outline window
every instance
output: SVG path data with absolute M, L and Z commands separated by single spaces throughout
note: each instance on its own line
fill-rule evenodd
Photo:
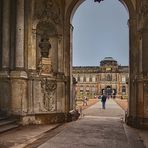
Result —
M 89 82 L 89 77 L 87 77 L 86 80 L 86 82 Z
M 122 94 L 126 94 L 126 87 L 124 86 L 122 86 Z
M 90 77 L 89 80 L 89 82 L 92 82 L 92 77 Z
M 86 77 L 84 75 L 83 81 L 86 82 Z
M 125 83 L 126 81 L 126 79 L 124 75 L 122 78 L 122 83 Z
M 106 81 L 112 81 L 112 76 L 109 74 L 108 74 L 106 79 L 108 80 Z
M 94 76 L 92 79 L 92 82 L 95 82 L 96 80 L 96 78 Z

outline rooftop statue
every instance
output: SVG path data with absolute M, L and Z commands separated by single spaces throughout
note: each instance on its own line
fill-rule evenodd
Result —
M 99 2 L 99 3 L 104 0 L 94 0 L 94 2 Z

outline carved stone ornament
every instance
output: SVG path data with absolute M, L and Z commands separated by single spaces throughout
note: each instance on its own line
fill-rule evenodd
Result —
M 37 33 L 36 34 L 42 38 L 45 36 L 47 36 L 45 37 L 49 36 L 47 37 L 54 36 L 57 34 L 57 29 L 56 31 L 55 25 L 48 21 L 40 21 L 37 25 Z
M 144 22 L 143 26 L 144 24 L 144 27 L 148 28 L 148 1 L 147 0 L 143 0 L 142 2 L 141 9 L 141 14 Z
M 35 7 L 35 18 L 40 19 L 38 20 L 42 19 L 46 20 L 50 19 L 56 24 L 60 24 L 61 20 L 60 19 L 60 8 L 56 2 L 54 1 L 56 0 L 36 0 Z
M 54 111 L 55 109 L 55 94 L 57 86 L 57 84 L 55 80 L 51 80 L 47 78 L 43 78 L 42 80 L 41 78 L 41 85 L 43 96 L 43 106 L 45 110 L 46 108 L 46 111 Z
M 147 0 L 143 0 L 142 3 L 141 11 L 142 11 L 143 16 L 148 16 L 148 1 Z
M 53 71 L 51 58 L 49 57 L 47 58 L 41 58 L 39 61 L 39 63 L 37 67 L 37 71 L 39 75 L 45 75 L 49 77 L 50 75 L 50 77 L 53 76 Z

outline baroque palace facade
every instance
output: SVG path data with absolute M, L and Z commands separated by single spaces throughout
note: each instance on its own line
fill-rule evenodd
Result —
M 99 95 L 105 94 L 111 96 L 111 97 L 116 95 L 117 96 L 127 97 L 128 93 L 128 82 L 129 75 L 128 66 L 124 66 L 118 65 L 117 61 L 115 60 L 111 57 L 106 57 L 100 62 L 100 66 L 77 66 L 73 67 L 73 75 L 77 82 L 76 87 L 76 98 L 79 99 L 80 99 L 85 95 L 89 98 L 93 98 Z

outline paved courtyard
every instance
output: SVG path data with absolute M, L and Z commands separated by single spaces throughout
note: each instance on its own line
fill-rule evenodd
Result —
M 105 111 L 101 107 L 101 102 L 99 102 L 83 111 L 83 117 L 78 120 L 74 122 L 68 123 L 61 131 L 39 146 L 37 147 L 42 148 L 144 148 L 144 145 L 137 132 L 131 128 L 126 126 L 123 121 L 124 113 L 124 111 L 112 100 L 107 100 L 106 107 Z
M 71 122 L 63 124 L 47 125 L 32 125 L 18 128 L 7 132 L 0 135 L 0 148 L 144 148 L 145 143 L 147 148 L 148 148 L 148 131 L 144 130 L 140 130 L 129 127 L 124 123 L 124 111 L 120 107 L 114 100 L 108 99 L 106 105 L 106 110 L 102 109 L 100 101 L 93 105 L 89 104 L 82 112 L 81 118 L 76 121 Z

